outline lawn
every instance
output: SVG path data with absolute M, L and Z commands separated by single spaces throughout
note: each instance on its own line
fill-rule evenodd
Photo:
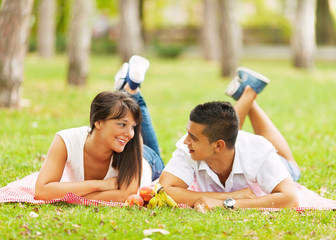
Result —
M 279 212 L 265 212 L 254 210 L 240 210 L 234 211 L 216 210 L 205 214 L 199 213 L 191 209 L 159 209 L 151 210 L 132 208 L 80 206 L 65 204 L 35 205 L 14 203 L 0 204 L 0 239 L 21 239 L 25 238 L 42 239 L 144 239 L 143 230 L 151 228 L 162 228 L 169 231 L 168 235 L 153 234 L 150 239 L 308 239 L 336 239 L 336 217 L 334 211 L 307 211 L 299 213 L 291 210 L 283 210 Z M 89 108 L 91 100 L 100 91 L 112 89 L 114 76 L 121 64 L 116 56 L 94 56 L 91 60 L 89 78 L 86 87 L 76 88 L 67 86 L 66 79 L 67 62 L 65 57 L 60 55 L 50 60 L 44 60 L 35 55 L 29 55 L 26 61 L 23 88 L 23 98 L 26 105 L 20 111 L 0 109 L 1 126 L 0 131 L 0 187 L 39 170 L 43 159 L 56 132 L 62 129 L 89 124 Z M 299 183 L 328 198 L 336 199 L 335 161 L 336 155 L 336 106 L 335 101 L 336 77 L 336 62 L 318 62 L 315 69 L 311 71 L 305 71 L 294 69 L 288 60 L 246 60 L 241 64 L 264 74 L 272 81 L 258 97 L 258 102 L 265 110 L 287 139 L 295 157 L 302 170 L 302 176 Z M 230 79 L 219 77 L 219 66 L 196 58 L 164 59 L 149 57 L 151 65 L 142 88 L 159 141 L 164 161 L 168 162 L 177 140 L 184 134 L 189 112 L 196 104 L 213 100 L 223 100 L 233 102 L 229 97 L 225 96 L 224 91 Z M 243 129 L 251 132 L 251 125 L 247 122 Z M 37 212 L 38 218 L 31 217 L 30 212 Z

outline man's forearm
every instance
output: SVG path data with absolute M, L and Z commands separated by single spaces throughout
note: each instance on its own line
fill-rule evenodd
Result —
M 213 198 L 214 199 L 223 200 L 229 198 L 233 198 L 235 194 L 234 192 L 230 193 L 222 192 L 198 192 L 186 189 L 179 187 L 166 187 L 165 189 L 166 193 L 174 199 L 177 203 L 181 203 L 186 204 L 192 207 L 193 207 L 195 202 L 204 196 Z
M 298 201 L 296 196 L 294 195 L 290 195 L 282 193 L 272 193 L 272 194 L 252 199 L 240 199 L 236 200 L 236 204 L 235 207 L 238 208 L 288 208 L 297 207 L 298 205 Z

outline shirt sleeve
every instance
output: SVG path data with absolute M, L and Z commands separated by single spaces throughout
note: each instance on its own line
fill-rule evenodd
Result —
M 285 179 L 289 177 L 290 177 L 290 175 L 288 171 L 284 165 L 281 161 L 277 153 L 275 152 L 271 152 L 261 166 L 256 177 L 257 177 L 257 181 L 260 187 L 265 193 L 270 194 L 277 185 Z
M 193 164 L 194 162 L 187 153 L 180 148 L 176 148 L 178 149 L 172 154 L 172 157 L 166 166 L 163 171 L 165 171 L 179 178 L 183 181 L 189 186 L 193 183 L 194 179 L 194 168 Z

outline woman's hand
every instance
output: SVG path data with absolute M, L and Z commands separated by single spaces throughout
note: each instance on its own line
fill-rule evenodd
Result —
M 104 180 L 102 180 L 102 185 L 101 183 L 100 189 L 101 191 L 105 191 L 118 189 L 117 182 L 117 177 L 112 177 Z

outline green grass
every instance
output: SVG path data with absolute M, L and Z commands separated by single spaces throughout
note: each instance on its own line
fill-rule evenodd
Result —
M 150 238 L 157 239 L 334 239 L 336 235 L 335 229 L 336 219 L 334 211 L 307 211 L 300 213 L 288 210 L 270 213 L 253 210 L 244 210 L 232 211 L 216 210 L 203 215 L 191 209 L 162 209 L 148 210 L 144 209 L 95 206 L 89 207 L 63 204 L 35 205 L 14 203 L 0 204 L 0 239 L 24 239 L 28 238 L 49 239 L 143 239 L 142 230 L 150 228 L 163 228 L 169 231 L 170 235 L 153 234 Z M 30 101 L 30 105 L 19 110 L 0 109 L 1 126 L 0 131 L 0 187 L 39 170 L 42 164 L 41 160 L 46 153 L 55 134 L 58 130 L 89 124 L 89 103 L 98 92 L 112 88 L 114 74 L 121 64 L 116 56 L 94 56 L 91 60 L 91 69 L 87 86 L 82 88 L 69 87 L 66 83 L 66 74 L 67 62 L 65 56 L 58 56 L 51 60 L 43 60 L 35 55 L 29 55 L 26 62 L 23 89 L 23 98 Z M 334 62 L 318 62 L 315 70 L 305 71 L 294 69 L 289 61 L 244 60 L 242 65 L 263 73 L 271 79 L 271 83 L 258 98 L 258 102 L 269 115 L 289 142 L 296 160 L 302 168 L 302 177 L 299 182 L 318 193 L 321 188 L 328 190 L 323 195 L 328 198 L 336 199 L 335 160 L 336 156 L 336 117 L 335 91 L 336 87 L 336 67 Z M 219 65 L 194 58 L 164 59 L 150 57 L 151 66 L 141 90 L 146 99 L 159 140 L 164 161 L 168 162 L 177 140 L 184 134 L 189 112 L 196 104 L 212 100 L 220 100 L 233 101 L 223 93 L 230 79 L 219 77 Z M 34 218 L 28 217 L 31 211 L 38 212 L 38 217 Z M 251 125 L 247 122 L 244 129 L 251 132 Z

